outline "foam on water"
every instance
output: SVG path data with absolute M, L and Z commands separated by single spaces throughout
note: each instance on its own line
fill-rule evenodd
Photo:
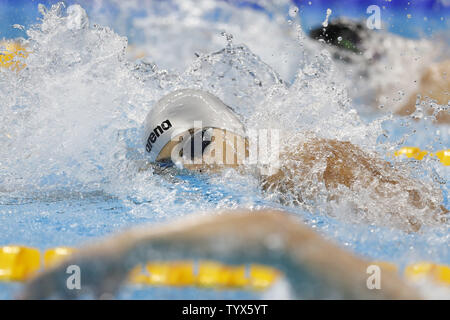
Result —
M 192 3 L 181 1 L 171 5 L 161 2 L 146 2 L 145 12 L 149 15 L 130 21 L 139 30 L 146 30 L 139 36 L 151 59 L 131 63 L 126 57 L 127 39 L 109 28 L 93 24 L 81 6 L 56 5 L 49 9 L 41 7 L 42 21 L 26 31 L 29 38 L 23 41 L 31 53 L 26 61 L 27 67 L 19 73 L 6 70 L 0 71 L 0 111 L 2 118 L 0 125 L 0 210 L 4 219 L 1 242 L 23 242 L 40 247 L 59 244 L 76 245 L 90 237 L 97 237 L 133 224 L 170 219 L 191 212 L 222 208 L 249 207 L 281 207 L 301 215 L 312 226 L 325 235 L 367 257 L 395 261 L 402 264 L 424 258 L 450 264 L 448 224 L 425 227 L 420 234 L 406 234 L 392 227 L 383 215 L 385 209 L 402 204 L 403 209 L 420 220 L 422 213 L 407 203 L 407 196 L 399 192 L 387 204 L 370 197 L 370 189 L 356 194 L 350 190 L 340 190 L 345 200 L 339 204 L 327 202 L 327 190 L 311 175 L 299 178 L 304 185 L 316 184 L 322 196 L 306 206 L 298 207 L 280 204 L 276 196 L 261 192 L 257 178 L 251 174 L 242 176 L 233 170 L 207 177 L 180 171 L 164 177 L 147 168 L 141 140 L 143 119 L 156 101 L 172 90 L 189 87 L 205 89 L 215 94 L 234 109 L 248 128 L 272 128 L 282 130 L 282 146 L 288 148 L 294 143 L 311 136 L 349 141 L 359 146 L 368 153 L 391 152 L 405 141 L 415 141 L 431 148 L 442 147 L 448 140 L 448 127 L 437 127 L 429 121 L 417 123 L 409 119 L 396 119 L 389 115 L 369 120 L 360 118 L 345 79 L 346 75 L 323 47 L 306 39 L 296 22 L 286 23 L 280 20 L 287 2 L 271 6 L 272 16 L 248 9 L 239 10 L 226 3 L 206 1 L 189 14 Z M 431 159 L 421 162 L 393 163 L 399 174 L 422 180 L 415 187 L 448 206 L 449 169 Z M 123 16 L 114 23 L 128 21 L 127 14 L 136 9 L 137 1 L 115 2 Z M 364 211 L 374 212 L 366 215 L 349 214 L 350 202 Z M 18 234 L 13 230 L 18 224 L 26 234 Z M 47 236 L 32 241 L 44 229 Z M 325 169 L 318 164 L 315 174 L 320 174 Z M 100 9 L 92 15 L 101 21 Z M 184 37 L 189 34 L 203 34 L 199 37 Z
M 138 55 L 145 54 L 149 60 L 166 69 L 174 69 L 182 73 L 191 63 L 195 54 L 206 54 L 223 49 L 223 40 L 220 34 L 224 31 L 234 35 L 238 43 L 245 43 L 249 48 L 280 73 L 286 79 L 292 79 L 296 72 L 299 54 L 293 41 L 297 36 L 296 30 L 288 26 L 285 18 L 291 2 L 287 0 L 277 1 L 246 1 L 247 5 L 238 7 L 227 1 L 199 1 L 191 0 L 179 1 L 145 1 L 133 0 L 125 2 L 118 0 L 105 2 L 101 1 L 81 1 L 82 4 L 91 7 L 90 13 L 94 19 L 105 25 L 112 26 L 119 33 L 128 35 L 132 44 L 138 47 Z M 254 6 L 260 9 L 255 11 Z

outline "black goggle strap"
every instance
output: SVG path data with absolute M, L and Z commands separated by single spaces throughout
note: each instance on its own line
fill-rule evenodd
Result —
M 191 136 L 187 138 L 190 140 L 190 150 L 189 148 L 190 156 L 190 160 L 194 160 L 196 156 L 195 151 L 195 147 L 196 139 L 201 139 L 201 155 L 203 155 L 206 149 L 211 143 L 212 133 L 208 132 L 208 130 L 212 130 L 212 128 L 204 128 L 203 130 L 195 132 L 193 128 L 188 131 Z M 158 161 L 158 165 L 163 168 L 171 167 L 175 164 L 168 158 Z M 179 156 L 183 158 L 183 152 L 184 148 L 181 148 Z
M 211 128 L 206 128 L 201 131 L 193 132 L 190 131 L 191 135 L 190 142 L 190 156 L 191 160 L 193 160 L 198 156 L 203 156 L 204 153 L 206 149 L 211 143 L 211 133 L 207 131 L 213 129 Z M 201 155 L 196 155 L 195 152 L 195 146 L 197 139 L 201 139 Z

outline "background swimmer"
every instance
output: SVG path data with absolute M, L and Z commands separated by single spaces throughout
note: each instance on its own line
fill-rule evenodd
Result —
M 348 87 L 350 91 L 354 90 L 354 96 L 367 95 L 363 100 L 374 108 L 382 107 L 400 116 L 407 116 L 413 114 L 416 110 L 416 104 L 422 108 L 426 115 L 433 115 L 437 124 L 450 124 L 450 115 L 447 105 L 450 99 L 450 61 L 448 57 L 448 45 L 437 39 L 433 43 L 423 39 L 419 40 L 408 39 L 393 34 L 381 33 L 368 29 L 364 21 L 357 21 L 345 18 L 333 19 L 326 27 L 321 25 L 310 31 L 309 36 L 313 39 L 325 44 L 335 60 L 344 72 L 352 73 L 352 69 L 356 70 L 355 78 Z
M 304 205 L 319 198 L 319 189 L 304 177 L 315 175 L 318 184 L 323 183 L 327 191 L 326 200 L 340 202 L 345 189 L 355 193 L 363 193 L 380 203 L 379 211 L 364 207 L 364 203 L 353 203 L 349 210 L 356 214 L 364 215 L 366 222 L 392 225 L 405 230 L 418 231 L 423 223 L 431 225 L 444 222 L 444 215 L 449 211 L 442 205 L 443 199 L 441 190 L 400 174 L 391 164 L 349 142 L 321 138 L 310 134 L 304 136 L 302 140 L 295 141 L 289 148 L 282 149 L 279 154 L 280 168 L 269 174 L 249 161 L 251 144 L 242 124 L 232 110 L 212 94 L 198 90 L 185 89 L 176 91 L 162 98 L 148 114 L 145 125 L 145 142 L 151 162 L 162 163 L 173 163 L 180 167 L 201 172 L 213 172 L 230 167 L 242 172 L 249 169 L 258 173 L 263 191 L 280 193 L 280 201 L 285 203 L 292 198 L 295 205 Z M 170 121 L 171 126 L 166 131 L 159 128 L 162 121 Z M 410 212 L 411 207 L 420 211 L 420 218 Z M 402 203 L 397 201 L 402 196 L 406 197 L 406 201 Z

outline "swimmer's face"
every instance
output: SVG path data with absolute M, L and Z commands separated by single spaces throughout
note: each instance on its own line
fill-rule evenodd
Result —
M 198 131 L 191 130 L 172 139 L 161 151 L 156 160 L 161 162 L 172 162 L 187 169 L 196 171 L 213 170 L 220 170 L 226 168 L 235 168 L 243 164 L 248 154 L 248 142 L 245 138 L 223 129 L 211 128 Z

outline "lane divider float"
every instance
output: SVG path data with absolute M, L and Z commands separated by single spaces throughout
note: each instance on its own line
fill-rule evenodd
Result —
M 38 249 L 12 245 L 10 246 L 6 246 L 0 247 L 0 280 L 17 281 L 22 281 L 26 280 L 38 270 L 40 269 L 40 253 Z
M 4 40 L 0 40 L 0 68 L 10 69 L 14 71 L 19 71 L 26 67 L 24 60 L 28 57 L 28 53 L 25 47 L 23 47 L 18 41 Z
M 130 272 L 129 281 L 133 284 L 159 286 L 195 286 L 205 288 L 235 288 L 255 290 L 263 290 L 268 288 L 282 275 L 278 270 L 266 266 L 253 264 L 248 266 L 232 266 L 213 261 L 172 261 L 170 262 L 149 262 L 145 266 L 139 265 Z M 36 249 L 23 246 L 12 245 L 0 247 L 0 280 L 7 281 L 26 281 L 35 275 L 41 268 L 41 253 Z M 43 268 L 49 268 L 63 261 L 76 251 L 76 249 L 67 247 L 57 247 L 46 250 L 43 255 Z
M 450 166 L 450 149 L 437 151 L 438 152 L 431 153 L 425 150 L 421 150 L 420 148 L 416 147 L 410 147 L 406 146 L 399 149 L 399 150 L 394 153 L 394 155 L 398 157 L 402 156 L 406 156 L 408 158 L 412 158 L 418 160 L 423 160 L 425 156 L 437 157 L 441 163 L 445 166 Z
M 426 279 L 430 279 L 438 283 L 442 283 L 450 286 L 450 270 L 449 266 L 439 264 L 435 264 L 428 262 L 420 262 L 407 266 L 404 273 L 406 278 L 412 281 L 421 281 Z

